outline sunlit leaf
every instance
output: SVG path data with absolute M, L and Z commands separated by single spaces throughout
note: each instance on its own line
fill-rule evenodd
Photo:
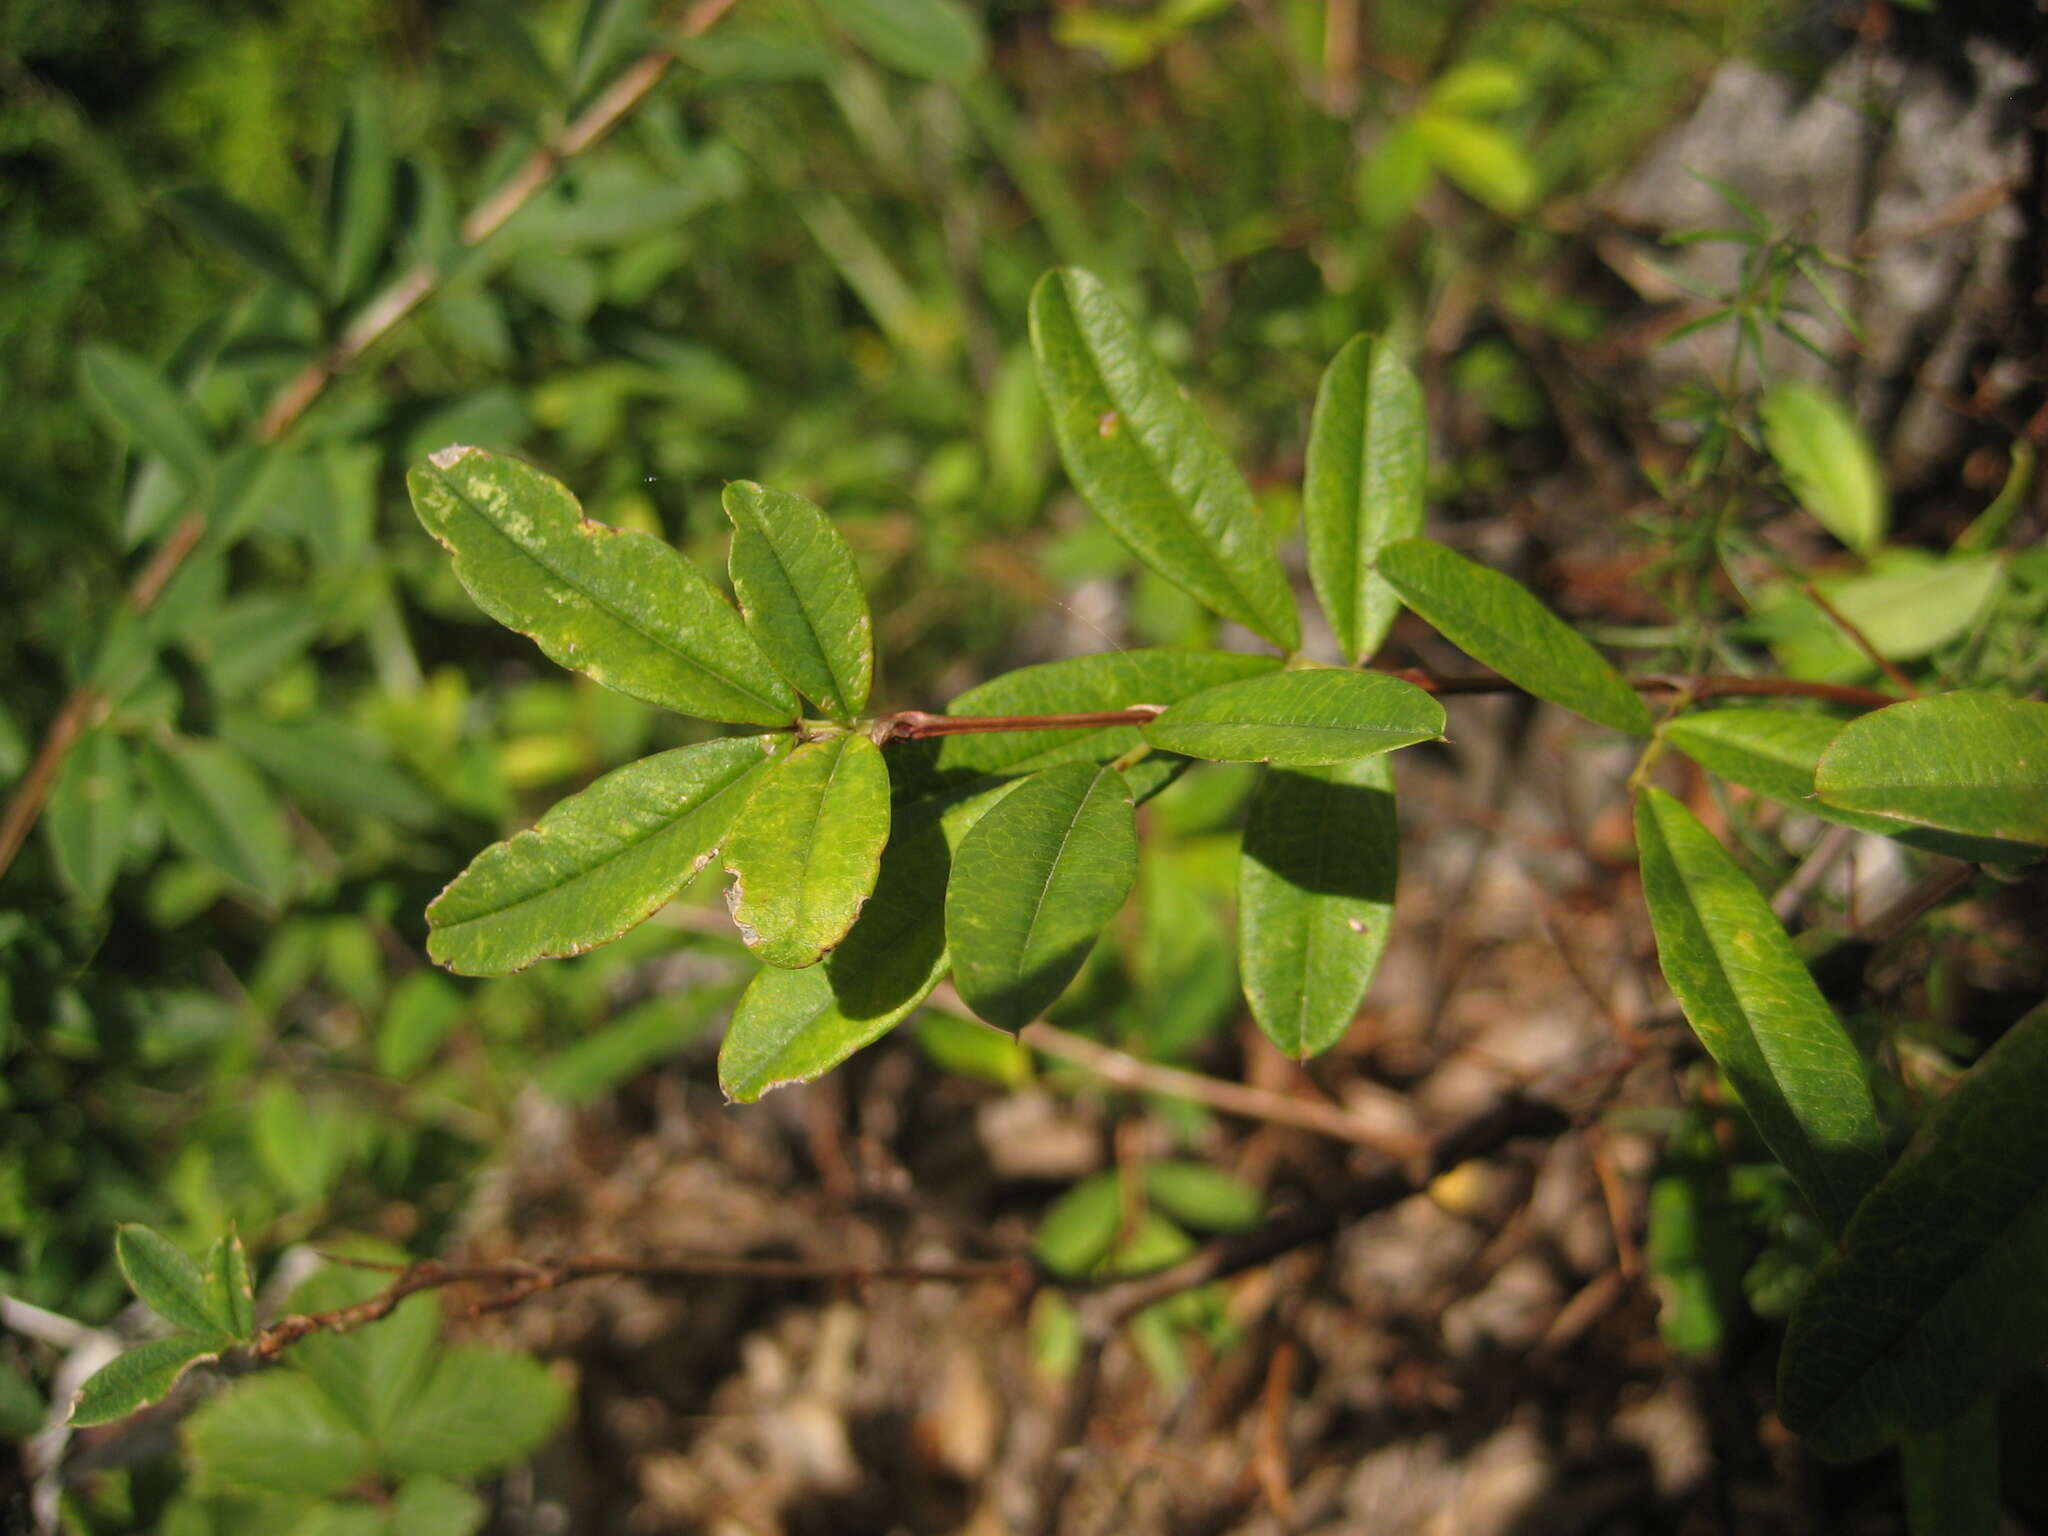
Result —
M 1839 810 L 1888 816 L 1953 833 L 2048 845 L 2048 704 L 1966 691 L 1901 703 L 1864 716 L 1844 728 L 1821 758 L 1815 773 L 1820 799 Z
M 1541 187 L 1535 166 L 1514 139 L 1496 127 L 1464 116 L 1439 110 L 1423 110 L 1412 120 L 1430 159 L 1443 174 L 1467 193 L 1497 212 L 1511 217 L 1526 212 L 1537 200 Z
M 730 577 L 748 628 L 785 677 L 833 719 L 850 720 L 866 707 L 873 671 L 872 624 L 857 565 L 842 537 L 817 507 L 800 497 L 742 481 L 727 485 L 722 502 L 735 528 L 729 563 Z
M 1310 668 L 1268 674 L 1211 688 L 1171 706 L 1143 728 L 1143 736 L 1155 746 L 1199 758 L 1306 766 L 1347 762 L 1442 736 L 1444 720 L 1443 708 L 1423 690 L 1389 675 L 1324 668 Z
M 200 1335 L 186 1333 L 144 1342 L 124 1352 L 92 1375 L 82 1386 L 72 1408 L 69 1422 L 82 1428 L 117 1420 L 166 1396 L 189 1366 L 216 1357 L 231 1342 L 218 1334 Z

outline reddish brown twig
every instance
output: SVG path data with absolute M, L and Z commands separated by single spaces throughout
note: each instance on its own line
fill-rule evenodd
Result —
M 1891 660 L 1882 654 L 1857 625 L 1850 619 L 1810 581 L 1801 581 L 1800 590 L 1886 677 L 1910 699 L 1918 697 L 1918 690 L 1904 672 Z
M 893 740 L 918 740 L 951 735 L 1059 729 L 1096 729 L 1146 724 L 1163 712 L 1164 706 L 1140 704 L 1117 710 L 1038 715 L 954 716 L 916 710 L 901 711 L 876 719 L 869 732 L 879 745 Z

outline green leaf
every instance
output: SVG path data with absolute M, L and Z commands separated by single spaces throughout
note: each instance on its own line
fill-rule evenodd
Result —
M 1627 683 L 1585 639 L 1511 577 L 1478 564 L 1434 541 L 1418 538 L 1399 541 L 1382 550 L 1377 567 L 1408 605 L 1466 653 L 1529 692 L 1617 730 L 1642 734 L 1651 729 L 1650 713 Z
M 1830 392 L 1802 381 L 1785 381 L 1768 390 L 1759 407 L 1767 447 L 1802 506 L 1843 543 L 1859 553 L 1869 553 L 1885 536 L 1889 511 L 1881 470 L 1875 454 L 1847 407 Z
M 98 343 L 86 345 L 80 353 L 80 371 L 87 390 L 110 419 L 126 433 L 138 452 L 156 455 L 193 491 L 204 486 L 212 473 L 213 459 L 205 424 L 189 400 L 149 365 L 117 347 Z
M 1897 704 L 1854 720 L 1837 735 L 1816 768 L 1816 788 L 1822 800 L 1839 810 L 1888 816 L 1948 832 L 2048 845 L 2048 704 L 1985 693 L 1943 694 Z
M 1022 1087 L 1033 1078 L 1032 1053 L 1014 1037 L 980 1021 L 937 1011 L 928 1011 L 917 1020 L 914 1031 L 919 1046 L 931 1062 L 943 1072 L 980 1079 L 1010 1089 Z
M 954 849 L 983 813 L 1018 786 L 1015 781 L 966 792 L 956 801 L 928 800 L 898 812 L 872 897 L 842 944 L 819 965 L 799 970 L 765 967 L 744 992 L 726 1032 L 718 1063 L 720 1085 L 730 1099 L 750 1103 L 775 1086 L 814 1079 L 887 1032 L 924 1001 L 946 973 L 945 893 Z
M 1469 195 L 1501 214 L 1513 217 L 1526 212 L 1536 201 L 1541 190 L 1536 168 L 1521 147 L 1500 129 L 1458 114 L 1426 109 L 1415 115 L 1414 126 L 1429 157 L 1440 171 Z
M 394 162 L 381 100 L 373 91 L 360 90 L 353 99 L 332 157 L 327 194 L 326 223 L 328 296 L 338 303 L 354 296 L 375 271 L 390 232 L 393 212 Z
M 325 807 L 382 817 L 408 829 L 425 829 L 439 820 L 441 806 L 403 771 L 388 761 L 385 743 L 338 720 L 314 717 L 283 724 L 265 719 L 246 708 L 224 711 L 218 724 L 221 739 L 279 782 L 291 796 Z
M 1883 656 L 1897 661 L 1927 656 L 1979 626 L 2006 581 L 2006 563 L 1996 556 L 1933 558 L 1918 550 L 1879 550 L 1866 574 L 1816 578 L 1814 588 Z M 1796 676 L 1821 680 L 1854 680 L 1876 670 L 1864 651 L 1812 599 L 1786 584 L 1770 589 L 1760 597 L 1751 629 L 1769 643 L 1784 669 Z
M 205 1279 L 211 1295 L 211 1309 L 220 1326 L 236 1340 L 246 1341 L 254 1334 L 253 1284 L 246 1253 L 238 1235 L 231 1232 L 216 1241 L 208 1256 Z
M 1033 1251 L 1040 1263 L 1055 1274 L 1077 1277 L 1089 1274 L 1108 1256 L 1124 1223 L 1124 1205 L 1121 1182 L 1113 1170 L 1091 1176 L 1075 1185 L 1048 1210 L 1033 1241 Z
M 1300 644 L 1299 623 L 1292 596 L 1249 488 L 1216 437 L 1097 277 L 1077 268 L 1050 271 L 1032 291 L 1029 327 L 1041 385 L 1067 471 L 1096 512 L 1147 564 L 1213 609 L 1290 652 Z
M 2048 1004 L 2034 1009 L 1993 1046 L 1934 1109 L 1897 1162 L 1857 1213 L 1837 1251 L 1820 1264 L 1791 1319 L 1780 1364 L 1780 1416 L 1823 1456 L 1847 1459 L 1869 1454 L 1898 1433 L 1932 1431 L 1963 1413 L 2004 1378 L 2042 1359 L 2048 1345 L 2048 1180 Z
M 1733 707 L 1689 712 L 1664 724 L 1661 734 L 1702 767 L 1735 784 L 1808 815 L 1860 830 L 1890 837 L 1909 846 L 1973 862 L 2026 862 L 2038 856 L 2028 845 L 1983 838 L 1966 838 L 1882 816 L 1846 811 L 1820 800 L 1815 789 L 1816 770 L 1823 754 L 1844 728 L 1842 721 L 1826 716 L 1759 707 Z
M 735 528 L 729 561 L 730 576 L 746 625 L 767 655 L 796 688 L 834 719 L 850 720 L 867 706 L 873 671 L 872 625 L 854 556 L 834 527 L 817 507 L 801 497 L 742 481 L 727 485 L 722 502 Z
M 811 966 L 845 937 L 874 888 L 890 823 L 890 780 L 880 751 L 871 738 L 855 733 L 802 745 L 763 775 L 723 845 L 723 868 L 735 878 L 727 902 L 747 946 L 769 964 L 792 968 Z
M 389 1536 L 471 1536 L 482 1528 L 488 1513 L 485 1503 L 469 1490 L 442 1478 L 426 1477 L 411 1479 L 400 1488 L 389 1509 Z
M 648 0 L 586 0 L 578 31 L 570 72 L 571 97 L 580 98 L 622 53 L 645 24 Z
M 429 968 L 419 968 L 408 975 L 393 988 L 378 1028 L 376 1046 L 378 1070 L 388 1077 L 402 1080 L 411 1077 L 428 1061 L 464 1012 L 464 999 L 445 979 Z
M 1155 649 L 1111 652 L 1032 665 L 1003 674 L 957 696 L 946 707 L 947 715 L 974 716 L 1035 715 L 1121 710 L 1139 704 L 1166 705 L 1221 684 L 1277 671 L 1277 658 L 1214 651 Z M 939 769 L 987 774 L 1026 773 L 1071 762 L 1112 760 L 1138 746 L 1143 739 L 1137 725 L 1096 729 L 1012 731 L 942 737 L 936 759 Z
M 289 1357 L 293 1369 L 306 1373 L 344 1420 L 379 1450 L 388 1451 L 406 1430 L 410 1405 L 435 1363 L 439 1339 L 437 1306 L 431 1297 L 419 1294 L 402 1301 L 389 1316 L 347 1333 L 311 1333 L 294 1346 Z M 352 1306 L 383 1290 L 393 1278 L 388 1272 L 328 1264 L 294 1290 L 289 1308 L 295 1313 L 317 1313 Z M 379 1245 L 359 1257 L 398 1260 L 404 1255 Z
M 542 958 L 575 955 L 610 940 L 640 922 L 680 892 L 715 855 L 762 771 L 784 745 L 778 736 L 724 738 L 651 756 L 606 774 L 548 811 L 533 828 L 483 851 L 428 908 L 429 954 L 459 974 L 494 975 L 518 970 Z
M 1230 1174 L 1204 1163 L 1181 1161 L 1162 1161 L 1146 1164 L 1143 1173 L 1144 1190 L 1151 1204 L 1175 1221 L 1206 1232 L 1234 1232 L 1255 1227 L 1265 1212 L 1265 1198 L 1257 1188 Z
M 529 1357 L 477 1346 L 460 1345 L 444 1349 L 421 1389 L 405 1397 L 381 1445 L 383 1465 L 402 1475 L 431 1474 L 452 1477 L 473 1477 L 516 1463 L 535 1451 L 561 1423 L 569 1405 L 569 1392 L 541 1363 Z
M 209 1283 L 203 1271 L 180 1249 L 152 1229 L 138 1224 L 124 1224 L 116 1229 L 116 1258 L 134 1294 L 167 1322 L 178 1329 L 218 1339 L 237 1337 L 236 1315 L 226 1307 L 217 1288 Z
M 1399 610 L 1399 598 L 1373 567 L 1384 544 L 1422 533 L 1427 423 L 1418 383 L 1388 344 L 1362 334 L 1352 339 L 1332 361 L 1319 386 L 1307 451 L 1302 510 L 1312 584 L 1347 658 L 1360 662 L 1379 647 Z
M 1309 766 L 1347 762 L 1442 736 L 1445 718 L 1442 707 L 1422 689 L 1385 674 L 1313 668 L 1273 673 L 1215 687 L 1173 704 L 1142 729 L 1153 746 L 1199 758 Z
M 1120 909 L 1136 874 L 1137 848 L 1131 789 L 1114 767 L 1076 764 L 1040 771 L 983 816 L 958 847 L 945 898 L 946 934 L 960 996 L 979 1016 L 1001 1027 L 1017 1029 L 1036 1018 L 1070 983 L 1102 928 Z
M 127 747 L 112 731 L 104 728 L 90 730 L 69 755 L 52 791 L 44 821 L 59 874 L 84 905 L 96 909 L 105 902 L 126 851 L 134 804 L 133 775 Z
M 144 742 L 141 762 L 171 839 L 188 854 L 210 864 L 255 891 L 268 906 L 280 906 L 294 884 L 296 860 L 279 805 L 271 791 L 240 754 L 216 741 L 176 738 L 162 745 Z
M 1455 115 L 1491 115 L 1510 110 L 1519 105 L 1527 96 L 1527 80 L 1519 70 L 1499 62 L 1480 60 L 1458 66 L 1441 75 L 1430 87 L 1426 100 L 1427 109 Z
M 120 1354 L 85 1381 L 74 1402 L 69 1422 L 76 1427 L 89 1427 L 114 1421 L 164 1397 L 190 1365 L 215 1358 L 231 1342 L 219 1336 L 183 1333 L 146 1342 Z
M 371 1474 L 377 1464 L 372 1444 L 345 1420 L 309 1377 L 295 1370 L 278 1370 L 247 1377 L 200 1407 L 187 1422 L 184 1439 L 199 1487 L 221 1491 L 256 1490 L 316 1499 L 339 1492 Z
M 1997 1536 L 2003 1527 L 2000 1491 L 1997 1398 L 1988 1393 L 1963 1415 L 1939 1429 L 1904 1437 L 1900 1448 L 1907 1514 L 1909 1536 Z
M 780 725 L 798 718 L 799 703 L 732 608 L 698 568 L 655 536 L 589 521 L 566 486 L 519 461 L 472 447 L 449 447 L 434 454 L 407 476 L 414 507 L 427 529 L 453 554 L 456 573 L 479 607 L 502 623 L 532 637 L 550 658 L 621 692 L 684 714 L 749 724 Z
M 1789 1172 L 1830 1230 L 1838 1232 L 1885 1164 L 1885 1138 L 1862 1057 L 1810 976 L 1762 894 L 1708 831 L 1671 794 L 1647 787 L 1636 805 L 1636 832 L 1643 882 L 1663 972 L 1695 1033 L 1729 1078 L 1766 1144 Z
M 920 78 L 962 83 L 979 73 L 985 62 L 988 42 L 974 12 L 958 0 L 821 0 L 823 9 L 848 32 L 865 52 L 889 67 Z
M 253 268 L 319 299 L 320 292 L 278 228 L 258 212 L 228 195 L 211 188 L 198 187 L 166 193 L 164 201 L 170 213 L 198 235 L 214 243 Z
M 1238 956 L 1245 994 L 1260 1027 L 1281 1051 L 1303 1059 L 1331 1048 L 1348 1029 L 1385 949 L 1391 929 L 1399 847 L 1391 766 L 1383 756 L 1323 767 L 1266 770 L 1249 811 L 1238 875 Z

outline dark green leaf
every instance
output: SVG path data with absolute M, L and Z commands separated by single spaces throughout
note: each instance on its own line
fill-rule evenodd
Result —
M 80 352 L 80 368 L 85 386 L 110 419 L 127 434 L 137 451 L 158 456 L 190 491 L 203 487 L 212 473 L 213 459 L 206 428 L 195 407 L 157 371 L 129 353 L 107 344 L 93 343 Z
M 713 857 L 753 788 L 756 776 L 780 752 L 783 737 L 728 737 L 651 756 L 613 771 L 549 810 L 533 828 L 483 851 L 428 908 L 430 955 L 460 974 L 493 975 L 518 970 L 538 959 L 573 955 L 607 942 L 643 920 L 681 891 Z
M 727 601 L 695 566 L 658 538 L 589 521 L 565 486 L 519 461 L 473 448 L 451 447 L 436 453 L 407 476 L 414 506 L 424 524 L 453 554 L 457 575 L 485 613 L 535 639 L 550 657 L 612 688 L 680 713 L 751 724 L 782 725 L 799 717 L 799 703 Z
M 1636 805 L 1636 833 L 1642 876 L 1663 971 L 1696 1034 L 1730 1079 L 1766 1143 L 1793 1177 L 1831 1231 L 1839 1231 L 1884 1166 L 1885 1140 L 1863 1058 L 1813 981 L 1764 897 L 1710 833 L 1674 797 L 1647 787 Z
M 845 937 L 874 888 L 890 823 L 890 780 L 880 751 L 870 737 L 854 733 L 802 745 L 762 776 L 723 845 L 723 866 L 735 878 L 727 902 L 747 946 L 772 965 L 794 968 L 812 965 Z
M 730 575 L 747 627 L 785 677 L 832 718 L 849 721 L 867 706 L 873 667 L 872 627 L 867 602 L 852 553 L 825 515 L 804 498 L 741 481 L 727 485 L 722 502 L 735 528 L 729 562 Z
M 223 1330 L 237 1340 L 247 1341 L 254 1333 L 253 1284 L 246 1253 L 238 1235 L 232 1232 L 216 1241 L 208 1256 L 205 1278 L 212 1297 L 212 1310 Z
M 69 755 L 52 791 L 46 813 L 45 826 L 60 875 L 84 905 L 96 909 L 104 903 L 125 854 L 134 805 L 133 773 L 126 745 L 108 728 L 90 730 Z
M 1378 649 L 1399 610 L 1399 598 L 1373 567 L 1381 548 L 1388 542 L 1420 534 L 1423 528 L 1426 425 L 1420 390 L 1412 374 L 1388 344 L 1365 335 L 1353 338 L 1329 365 L 1318 390 L 1307 453 L 1302 506 L 1311 581 L 1346 657 L 1359 662 Z
M 196 1363 L 217 1357 L 229 1341 L 217 1335 L 180 1334 L 146 1342 L 119 1355 L 86 1380 L 73 1404 L 69 1422 L 81 1428 L 114 1421 L 164 1397 L 187 1368 Z
M 476 1476 L 518 1462 L 539 1447 L 562 1421 L 570 1402 L 568 1392 L 546 1367 L 532 1358 L 478 1346 L 460 1345 L 444 1349 L 421 1389 L 405 1396 L 380 1447 L 382 1464 L 401 1475 L 430 1474 L 452 1477 Z
M 1951 693 L 1897 704 L 1853 721 L 1836 736 L 1816 768 L 1816 788 L 1823 801 L 1843 811 L 1889 816 L 1949 832 L 2035 844 L 2048 844 L 2048 704 L 1985 693 Z
M 1200 758 L 1310 766 L 1347 762 L 1442 736 L 1444 724 L 1443 708 L 1421 688 L 1385 674 L 1313 668 L 1273 673 L 1215 687 L 1175 703 L 1142 729 L 1144 737 L 1154 746 Z
M 1033 291 L 1029 313 L 1032 344 L 1056 436 L 1070 476 L 1100 517 L 1150 566 L 1215 610 L 1288 651 L 1299 645 L 1299 623 L 1290 588 L 1274 555 L 1266 527 L 1244 480 L 1213 433 L 1097 277 L 1071 267 L 1046 274 Z
M 220 738 L 280 782 L 290 795 L 314 804 L 381 817 L 412 830 L 431 826 L 440 816 L 440 806 L 404 772 L 388 762 L 384 743 L 339 721 L 315 717 L 280 725 L 245 709 L 225 712 L 220 721 Z
M 846 30 L 863 50 L 885 65 L 914 76 L 960 84 L 978 73 L 986 60 L 987 42 L 977 15 L 959 0 L 820 0 L 826 12 Z
M 1901 1439 L 1901 1459 L 1909 1536 L 1997 1536 L 2004 1527 L 2000 1493 L 1997 1398 L 1989 1393 L 1949 1425 Z
M 179 738 L 162 745 L 145 743 L 141 762 L 170 836 L 188 854 L 210 864 L 252 889 L 270 906 L 280 905 L 295 883 L 295 858 L 280 806 L 269 789 L 238 753 L 215 741 Z
M 1391 767 L 1383 756 L 1318 768 L 1270 769 L 1263 775 L 1248 817 L 1238 875 L 1238 954 L 1245 993 L 1259 1026 L 1281 1051 L 1304 1059 L 1334 1046 L 1349 1026 L 1384 951 L 1391 929 L 1399 847 Z
M 185 1425 L 186 1444 L 197 1482 L 203 1488 L 221 1491 L 257 1490 L 315 1499 L 339 1492 L 373 1472 L 376 1460 L 372 1445 L 345 1420 L 309 1377 L 291 1369 L 249 1376 L 201 1406 Z
M 1964 1413 L 2000 1382 L 2048 1353 L 2048 1169 L 2048 1008 L 2038 1006 L 1994 1045 L 1932 1112 L 1897 1163 L 1858 1211 L 1838 1250 L 1820 1265 L 1792 1317 L 1780 1366 L 1780 1413 L 1822 1455 L 1847 1459 L 1870 1454 L 1898 1433 L 1931 1431 Z
M 1137 848 L 1130 787 L 1113 767 L 1077 763 L 1040 771 L 986 814 L 958 846 L 945 899 L 946 936 L 960 993 L 971 1009 L 993 1024 L 1016 1030 L 1037 1017 L 1069 985 L 1100 931 L 1121 907 L 1136 873 Z
M 1381 551 L 1378 567 L 1405 603 L 1469 655 L 1534 694 L 1615 729 L 1633 733 L 1649 732 L 1650 713 L 1626 682 L 1589 643 L 1512 578 L 1478 564 L 1433 541 L 1418 538 L 1395 542 Z
M 1868 553 L 1883 539 L 1889 515 L 1882 474 L 1874 453 L 1846 406 L 1826 390 L 1804 382 L 1784 381 L 1767 392 L 1759 408 L 1767 447 L 1802 505 L 1835 536 L 1858 553 Z
M 197 234 L 218 245 L 253 268 L 317 298 L 320 292 L 280 231 L 257 211 L 218 190 L 200 187 L 166 193 L 164 203 L 173 216 Z
M 578 31 L 570 72 L 570 89 L 572 97 L 581 97 L 625 50 L 644 26 L 649 0 L 586 0 Z
M 392 220 L 395 166 L 381 102 L 373 92 L 364 90 L 355 95 L 336 146 L 330 168 L 326 220 L 328 296 L 341 303 L 355 296 L 375 270 L 384 251 Z

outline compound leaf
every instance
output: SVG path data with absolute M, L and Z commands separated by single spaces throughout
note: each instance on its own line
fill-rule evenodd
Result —
M 851 550 L 824 514 L 806 499 L 743 481 L 727 485 L 722 503 L 735 529 L 728 570 L 746 624 L 763 650 L 795 687 L 835 720 L 850 720 L 867 705 L 873 670 L 872 626 L 867 602 Z
M 421 1388 L 401 1402 L 387 1434 L 380 1439 L 381 1463 L 401 1475 L 475 1476 L 517 1462 L 535 1450 L 561 1422 L 570 1401 L 566 1389 L 542 1363 L 530 1357 L 475 1345 L 457 1345 L 443 1349 Z
M 1198 758 L 1308 766 L 1347 762 L 1442 736 L 1445 720 L 1441 704 L 1416 686 L 1384 674 L 1320 668 L 1276 672 L 1214 687 L 1172 705 L 1143 728 L 1143 737 L 1154 746 Z
M 1064 268 L 1045 274 L 1033 291 L 1029 310 L 1032 346 L 1061 454 L 1071 477 L 1095 511 L 1147 564 L 1216 611 L 1290 652 L 1299 645 L 1299 622 L 1292 595 L 1248 486 L 1209 427 L 1096 276 L 1079 269 Z
M 2048 704 L 1966 691 L 1899 703 L 1854 720 L 1837 735 L 1816 766 L 1815 786 L 1822 800 L 1837 810 L 1886 816 L 1948 832 L 2032 844 L 2048 844 Z
M 341 1491 L 373 1472 L 376 1465 L 375 1447 L 347 1422 L 309 1377 L 295 1370 L 280 1370 L 247 1377 L 199 1408 L 187 1423 L 185 1436 L 197 1480 L 202 1487 L 227 1491 L 260 1490 L 315 1499 Z
M 479 607 L 493 618 L 533 638 L 550 658 L 619 691 L 686 715 L 757 725 L 785 725 L 799 716 L 799 702 L 734 610 L 697 567 L 659 538 L 590 521 L 564 485 L 516 459 L 471 447 L 444 447 L 410 472 L 407 484 L 419 519 L 453 555 L 456 573 Z

